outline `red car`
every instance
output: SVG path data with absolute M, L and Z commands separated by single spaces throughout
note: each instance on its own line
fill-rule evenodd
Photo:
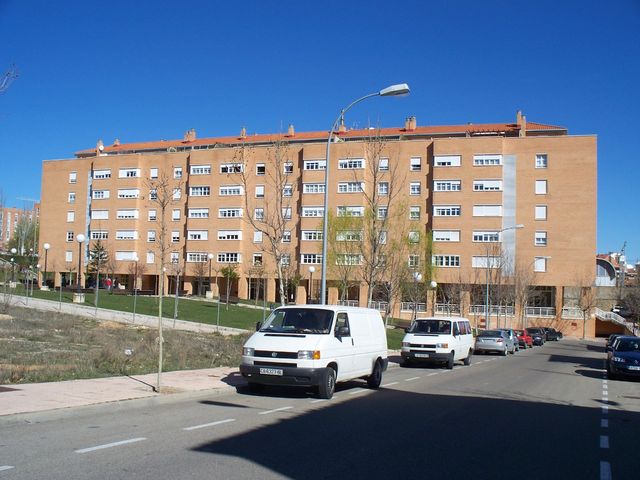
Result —
M 515 330 L 518 340 L 519 343 L 522 348 L 533 348 L 533 337 L 526 332 L 526 330 Z

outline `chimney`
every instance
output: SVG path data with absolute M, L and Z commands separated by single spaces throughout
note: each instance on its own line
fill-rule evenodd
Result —
M 516 122 L 519 127 L 520 127 L 519 132 L 519 136 L 521 137 L 525 137 L 526 135 L 526 128 L 527 126 L 526 117 L 523 115 L 521 110 L 517 110 L 517 117 Z
M 417 123 L 416 121 L 416 117 L 414 116 L 406 117 L 404 130 L 407 131 L 414 131 L 416 128 Z
M 196 140 L 196 132 L 193 128 L 185 132 L 183 140 L 185 142 L 192 142 Z
M 104 145 L 102 139 L 99 139 L 96 145 L 96 155 L 101 155 L 104 150 Z
M 287 136 L 290 137 L 294 137 L 295 135 L 294 125 L 292 124 L 290 124 L 288 128 L 288 131 Z
M 240 137 L 238 137 L 242 139 L 246 138 L 246 128 L 244 127 L 242 127 L 240 133 Z
M 120 140 L 117 138 L 116 138 L 113 143 L 113 146 L 119 146 L 120 144 Z

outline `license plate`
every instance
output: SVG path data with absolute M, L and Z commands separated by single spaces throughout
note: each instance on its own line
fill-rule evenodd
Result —
M 631 370 L 637 371 L 640 370 L 640 366 L 629 366 L 628 369 Z
M 283 374 L 283 370 L 281 369 L 267 368 L 260 368 L 260 374 L 265 375 L 282 376 Z
M 429 358 L 430 355 L 427 353 L 416 353 L 415 356 L 417 358 Z

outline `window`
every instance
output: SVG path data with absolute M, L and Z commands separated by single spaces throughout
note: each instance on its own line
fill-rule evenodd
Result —
M 190 187 L 189 195 L 192 196 L 209 196 L 210 194 L 210 187 L 208 186 L 193 186 L 195 187 Z M 220 187 L 221 191 L 225 187 Z
M 461 207 L 458 205 L 435 205 L 434 208 L 434 216 L 461 216 Z
M 358 242 L 362 241 L 363 234 L 362 231 L 338 231 L 336 234 L 336 240 L 343 242 L 349 241 L 350 242 Z M 322 240 L 322 235 L 320 235 L 319 240 Z
M 387 158 L 380 158 L 379 163 L 379 171 L 388 171 L 389 169 L 389 159 Z
M 434 182 L 434 191 L 438 192 L 455 191 L 461 191 L 461 180 L 438 180 Z
M 116 253 L 115 257 L 116 261 L 135 261 L 136 256 L 136 252 L 132 251 L 116 251 Z
M 147 231 L 147 242 L 155 242 L 156 240 L 156 231 L 154 230 L 150 230 L 152 231 Z
M 183 172 L 182 167 L 174 167 L 173 171 L 174 173 L 174 178 L 176 179 L 180 179 L 182 178 L 182 174 Z
M 220 167 L 220 173 L 223 174 L 227 174 L 242 173 L 244 169 L 243 168 L 243 164 L 239 163 L 227 163 L 225 164 L 221 164 Z
M 119 189 L 118 192 L 118 198 L 122 199 L 133 198 L 138 198 L 139 196 L 139 189 Z
M 189 208 L 188 211 L 188 217 L 191 218 L 209 218 L 209 209 L 207 208 Z
M 289 266 L 290 264 L 290 254 L 281 254 L 280 260 L 280 264 L 283 266 Z
M 379 236 L 378 239 L 380 244 L 385 245 L 387 244 L 387 236 L 388 238 L 387 231 L 385 230 L 383 230 L 379 232 Z M 362 237 L 362 233 L 360 233 L 359 238 L 361 241 Z
M 179 253 L 177 252 L 171 252 L 170 255 L 170 262 L 174 264 L 180 263 L 179 262 L 179 258 L 180 260 Z
M 244 191 L 243 187 L 240 185 L 226 185 L 219 187 L 219 196 L 236 196 L 243 195 Z M 204 193 L 198 196 L 208 196 L 208 193 Z M 208 189 L 210 187 L 203 187 Z
M 435 230 L 431 233 L 433 233 L 433 242 L 460 242 L 460 231 L 455 230 L 451 231 L 447 230 Z
M 340 159 L 338 162 L 338 169 L 364 169 L 364 158 L 349 158 L 347 159 Z
M 265 192 L 264 185 L 257 185 L 255 188 L 255 197 L 258 198 L 264 198 Z
M 253 240 L 254 243 L 262 243 L 263 239 L 263 232 L 261 231 L 254 231 L 254 235 Z
M 472 256 L 472 268 L 498 268 L 501 262 L 501 257 L 497 256 L 488 256 L 485 255 L 481 256 Z
M 236 252 L 226 252 L 224 253 L 218 253 L 217 258 L 217 262 L 220 263 L 238 263 L 240 262 L 241 254 Z
M 157 219 L 157 213 L 155 209 L 153 209 L 148 211 L 148 221 L 156 221 Z
M 291 241 L 291 231 L 287 230 L 283 231 L 282 239 L 282 243 L 290 243 Z
M 421 169 L 421 157 L 411 157 L 410 160 L 410 171 L 420 171 Z
M 187 232 L 187 236 L 188 240 L 195 240 L 193 241 L 202 240 L 208 240 L 208 231 L 206 230 L 188 230 Z
M 303 162 L 303 166 L 304 170 L 325 170 L 326 168 L 326 160 L 307 160 Z
M 305 241 L 321 241 L 323 237 L 323 232 L 320 230 L 303 230 L 302 233 L 302 240 Z
M 473 242 L 480 242 L 484 243 L 489 242 L 500 242 L 500 231 L 474 231 L 472 235 Z
M 242 231 L 238 230 L 219 230 L 217 234 L 218 241 L 219 240 L 242 240 Z
M 387 196 L 389 193 L 389 182 L 380 182 L 378 185 L 378 194 L 381 196 Z
M 265 175 L 266 171 L 266 168 L 264 163 L 259 163 L 257 164 L 256 165 L 256 175 Z
M 336 254 L 336 265 L 361 265 L 363 260 L 363 256 L 359 254 Z
M 221 218 L 237 218 L 242 217 L 243 212 L 241 208 L 220 208 L 218 212 L 218 217 Z
M 364 191 L 364 182 L 338 182 L 338 193 L 360 193 Z
M 439 167 L 457 167 L 461 165 L 461 155 L 434 155 L 434 166 Z
M 283 207 L 281 211 L 282 215 L 283 220 L 287 220 L 291 219 L 292 215 L 292 208 L 290 207 Z
M 137 219 L 138 217 L 138 210 L 136 209 L 119 209 L 121 210 L 117 210 L 116 218 L 119 219 Z
M 67 222 L 74 222 L 75 220 L 75 212 L 73 211 L 68 211 L 67 214 Z
M 535 246 L 547 246 L 547 232 L 545 231 L 536 231 L 535 234 Z
M 324 215 L 324 208 L 322 207 L 317 207 L 313 206 L 315 207 L 302 207 L 302 217 L 323 217 Z
M 460 267 L 460 255 L 434 255 L 432 258 L 432 262 L 434 266 L 441 267 Z
M 283 188 L 282 196 L 285 197 L 292 197 L 293 193 L 293 185 L 286 184 Z
M 208 262 L 208 253 L 202 252 L 187 252 L 187 262 L 190 263 L 203 263 Z
M 66 241 L 69 242 L 73 242 L 74 238 L 74 232 L 72 231 L 67 231 L 66 234 Z
M 322 260 L 322 255 L 320 254 L 303 254 L 305 253 L 301 254 L 301 263 L 304 264 L 321 264 Z
M 252 256 L 252 264 L 255 265 L 262 265 L 263 263 L 263 255 L 260 253 L 254 253 Z
M 473 162 L 474 166 L 487 166 L 502 165 L 502 155 L 492 154 L 487 154 L 483 155 L 474 155 Z
M 258 221 L 263 221 L 264 219 L 264 209 L 262 208 L 258 208 L 254 209 L 254 219 Z
M 150 171 L 150 178 L 153 179 L 157 179 L 158 177 L 158 168 L 151 168 Z
M 150 189 L 149 194 L 149 199 L 152 200 L 157 200 L 157 189 Z
M 96 230 L 98 231 L 91 231 L 90 236 L 91 240 L 104 240 L 108 239 L 108 232 L 106 231 L 102 231 Z
M 94 170 L 93 173 L 93 179 L 106 179 L 111 178 L 111 170 L 109 169 L 102 169 L 98 170 Z
M 75 192 L 69 192 L 68 195 L 68 203 L 75 203 L 76 197 L 76 196 Z
M 473 205 L 473 216 L 485 216 L 498 217 L 502 216 L 502 205 Z
M 133 230 L 120 230 L 116 231 L 116 240 L 137 240 L 137 231 Z
M 421 207 L 419 206 L 410 206 L 409 216 L 410 220 L 419 220 L 421 215 Z
M 69 173 L 69 183 L 71 184 L 75 184 L 77 181 L 77 172 L 74 171 Z
M 410 231 L 408 234 L 408 241 L 411 243 L 418 243 L 420 240 L 420 232 L 416 231 Z
M 304 183 L 303 186 L 303 194 L 325 193 L 325 185 L 322 183 Z
M 140 169 L 136 168 L 121 168 L 123 169 L 119 169 L 119 178 L 135 178 L 140 177 Z
M 547 154 L 537 154 L 535 158 L 535 168 L 547 168 L 548 164 L 548 158 Z
M 410 185 L 410 195 L 420 195 L 421 191 L 421 182 L 411 182 Z
M 190 168 L 190 174 L 193 175 L 207 175 L 211 174 L 211 165 L 191 165 Z
M 147 264 L 151 264 L 155 263 L 155 256 L 154 252 L 147 252 L 146 257 L 146 262 Z
M 337 217 L 345 217 L 347 216 L 352 217 L 362 217 L 364 214 L 364 207 L 360 206 L 337 206 Z
M 534 272 L 546 272 L 547 270 L 547 257 L 535 257 L 534 264 Z
M 283 173 L 286 174 L 292 174 L 293 172 L 293 163 L 291 162 L 285 162 L 283 165 Z
M 388 207 L 384 206 L 382 207 L 378 207 L 377 214 L 377 218 L 379 219 L 383 219 L 387 218 L 388 212 Z
M 172 231 L 171 234 L 171 242 L 176 243 L 180 241 L 180 235 L 179 231 Z
M 173 189 L 172 198 L 173 200 L 177 200 L 181 198 L 181 189 L 179 188 L 175 188 Z
M 109 211 L 107 210 L 92 210 L 91 213 L 91 219 L 94 220 L 108 220 L 109 216 Z
M 535 193 L 538 194 L 547 194 L 547 180 L 536 180 L 535 183 Z
M 473 191 L 502 191 L 502 180 L 477 180 L 473 182 Z
M 73 260 L 73 252 L 71 251 L 66 251 L 65 254 L 65 261 L 68 262 L 72 262 Z
M 546 220 L 547 218 L 547 206 L 545 205 L 536 205 L 535 208 L 535 220 Z
M 418 268 L 420 265 L 420 256 L 418 255 L 413 255 L 413 254 L 408 256 L 408 264 L 409 268 Z

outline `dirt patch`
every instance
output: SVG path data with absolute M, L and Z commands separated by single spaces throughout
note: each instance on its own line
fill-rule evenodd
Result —
M 14 318 L 10 315 L 2 314 L 0 314 L 0 321 L 5 320 L 11 320 Z
M 98 324 L 98 327 L 101 328 L 115 329 L 126 328 L 127 326 L 121 323 L 116 322 L 112 321 L 103 321 Z

